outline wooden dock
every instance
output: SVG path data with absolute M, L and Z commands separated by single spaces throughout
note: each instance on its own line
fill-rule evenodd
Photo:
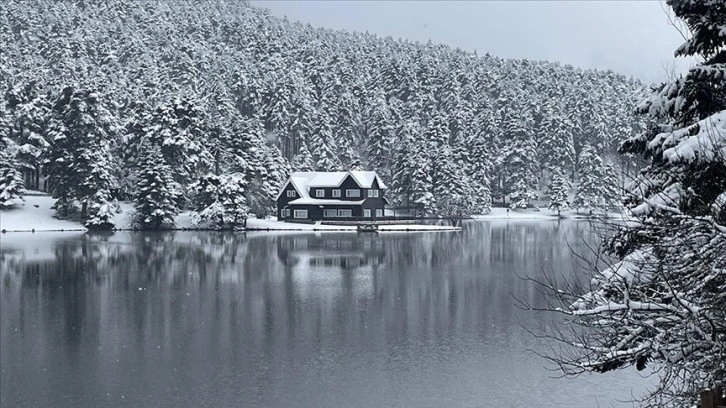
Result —
M 357 232 L 378 232 L 378 225 L 373 223 L 359 223 L 357 226 Z

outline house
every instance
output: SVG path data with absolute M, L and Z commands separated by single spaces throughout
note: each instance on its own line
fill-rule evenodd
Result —
M 277 197 L 277 211 L 278 219 L 293 222 L 300 222 L 324 220 L 376 219 L 384 216 L 384 206 L 389 203 L 384 196 L 387 187 L 374 171 L 350 171 L 346 172 L 294 172 L 283 186 Z

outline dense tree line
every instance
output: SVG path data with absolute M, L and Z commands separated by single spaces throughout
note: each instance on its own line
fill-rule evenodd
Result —
M 113 199 L 135 199 L 140 225 L 165 225 L 180 208 L 195 208 L 218 221 L 230 219 L 221 212 L 264 215 L 270 212 L 276 192 L 291 170 L 338 170 L 356 168 L 375 169 L 392 188 L 391 197 L 396 204 L 417 204 L 432 212 L 482 212 L 507 195 L 512 206 L 526 206 L 540 193 L 549 193 L 551 180 L 557 180 L 557 200 L 568 200 L 562 190 L 593 170 L 611 177 L 610 182 L 595 185 L 599 200 L 574 200 L 584 206 L 603 207 L 606 184 L 616 184 L 617 170 L 629 159 L 613 157 L 618 140 L 640 133 L 644 122 L 630 114 L 645 90 L 641 83 L 610 71 L 583 70 L 556 63 L 501 59 L 434 44 L 423 44 L 365 34 L 335 31 L 287 21 L 238 1 L 139 2 L 130 0 L 89 0 L 67 1 L 34 0 L 1 2 L 0 7 L 0 78 L 2 147 L 8 157 L 1 162 L 37 184 L 41 174 L 50 175 L 49 188 L 58 199 L 59 213 L 77 213 L 90 224 L 106 225 Z M 243 194 L 243 202 L 220 197 L 233 192 Z M 213 193 L 206 189 L 230 182 L 235 185 Z M 552 202 L 557 209 L 568 203 Z

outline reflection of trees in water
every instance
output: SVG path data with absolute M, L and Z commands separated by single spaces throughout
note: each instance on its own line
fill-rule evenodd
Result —
M 378 349 L 405 342 L 435 343 L 460 338 L 484 339 L 516 336 L 517 318 L 536 319 L 529 314 L 523 315 L 514 308 L 512 294 L 536 304 L 541 300 L 528 284 L 512 273 L 536 275 L 545 269 L 561 268 L 566 275 L 572 272 L 571 255 L 565 241 L 581 236 L 590 240 L 587 223 L 466 223 L 462 233 L 424 233 L 251 235 L 209 232 L 146 233 L 132 232 L 77 237 L 55 242 L 54 259 L 25 262 L 3 256 L 4 275 L 19 276 L 23 289 L 2 297 L 3 313 L 10 307 L 8 324 L 16 324 L 39 304 L 45 309 L 36 316 L 42 326 L 60 329 L 69 347 L 80 353 L 82 340 L 112 348 L 122 343 L 135 345 L 140 356 L 156 353 L 158 344 L 172 356 L 198 355 L 198 359 L 242 358 L 249 353 L 315 353 L 335 343 Z

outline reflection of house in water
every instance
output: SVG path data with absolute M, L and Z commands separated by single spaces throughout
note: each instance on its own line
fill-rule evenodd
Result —
M 280 237 L 278 241 L 278 256 L 284 264 L 293 267 L 327 267 L 346 270 L 352 270 L 367 266 L 377 266 L 383 263 L 385 256 L 383 242 L 374 235 L 366 234 L 306 234 Z

